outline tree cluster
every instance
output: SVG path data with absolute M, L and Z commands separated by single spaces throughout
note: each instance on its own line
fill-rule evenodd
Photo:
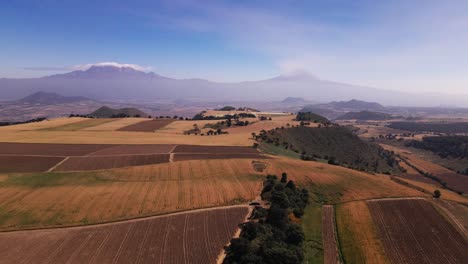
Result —
M 300 218 L 304 213 L 304 209 L 308 203 L 309 195 L 307 190 L 297 188 L 294 182 L 288 179 L 285 172 L 279 181 L 276 175 L 268 175 L 262 191 L 262 199 L 270 202 L 270 207 L 267 209 L 260 207 L 255 210 L 253 215 L 255 219 L 244 224 L 239 238 L 232 239 L 229 247 L 226 248 L 226 257 L 223 262 L 229 264 L 234 263 L 238 264 L 249 263 L 260 263 L 271 264 L 275 263 L 294 264 L 302 263 L 304 257 L 303 252 L 303 244 L 305 236 L 300 226 L 292 222 L 289 218 L 294 217 Z
M 0 122 L 0 126 L 6 126 L 13 125 L 24 124 L 28 123 L 39 122 L 43 121 L 47 119 L 46 117 L 40 117 L 32 119 L 26 121 L 10 122 Z

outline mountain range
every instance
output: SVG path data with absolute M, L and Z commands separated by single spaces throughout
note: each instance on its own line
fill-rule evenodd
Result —
M 281 100 L 287 97 L 301 97 L 313 101 L 327 102 L 327 101 L 356 99 L 370 101 L 376 101 L 385 105 L 422 106 L 454 105 L 461 106 L 468 106 L 468 95 L 439 95 L 415 94 L 385 90 L 324 80 L 304 72 L 280 76 L 265 80 L 230 83 L 213 82 L 201 79 L 176 79 L 162 76 L 152 72 L 147 73 L 130 67 L 102 66 L 95 65 L 86 70 L 81 70 L 37 78 L 18 79 L 6 78 L 0 79 L 0 100 L 14 100 L 39 91 L 60 93 L 65 96 L 82 96 L 99 100 L 144 100 L 149 102 L 153 100 L 167 99 L 176 100 L 194 99 L 203 101 L 226 100 L 263 101 Z

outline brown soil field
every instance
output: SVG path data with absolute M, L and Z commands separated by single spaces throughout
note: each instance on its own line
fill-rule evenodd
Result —
M 455 264 L 464 263 L 468 258 L 467 243 L 462 236 L 433 206 L 431 203 L 424 199 L 400 199 L 396 200 L 378 200 L 368 201 L 369 208 L 380 238 L 381 238 L 386 254 L 392 263 L 399 264 L 399 263 L 418 264 L 440 263 Z
M 150 120 L 142 121 L 141 122 L 123 127 L 119 128 L 118 131 L 127 131 L 146 132 L 154 132 L 154 131 L 162 128 L 175 121 L 173 120 L 175 119 L 154 119 Z
M 324 253 L 324 264 L 334 264 L 341 263 L 338 251 L 338 248 L 336 239 L 335 222 L 334 209 L 332 205 L 324 205 L 322 208 L 322 234 Z
M 0 233 L 0 249 L 3 253 L 1 262 L 6 264 L 13 263 L 124 263 L 193 263 L 198 264 L 215 263 L 218 256 L 238 228 L 238 224 L 243 221 L 248 211 L 248 207 L 235 207 L 230 208 L 205 210 L 123 222 L 118 223 L 86 227 Z
M 0 156 L 0 173 L 25 172 L 45 172 L 64 159 L 63 157 L 51 157 L 29 156 Z
M 353 202 L 337 205 L 336 210 L 336 217 L 339 241 L 345 263 L 360 263 L 358 264 L 371 263 L 386 264 L 390 263 L 385 254 L 382 243 L 378 238 L 377 231 L 372 221 L 371 215 L 365 201 L 356 201 L 358 202 Z
M 33 155 L 56 156 L 81 156 L 107 148 L 112 145 L 94 144 L 53 144 L 31 143 L 12 143 L 0 142 L 0 155 Z
M 410 153 L 396 147 L 383 144 L 379 144 L 385 148 L 394 151 L 406 159 L 408 162 L 422 171 L 430 173 L 436 177 L 446 182 L 448 186 L 458 191 L 461 191 L 468 194 L 468 177 L 456 173 L 446 168 L 428 161 L 418 158 Z
M 179 145 L 174 149 L 173 153 L 204 153 L 211 154 L 209 153 L 238 154 L 257 153 L 259 152 L 255 149 L 251 147 L 233 146 L 209 146 L 189 145 Z
M 464 203 L 468 205 L 468 197 L 466 197 L 466 195 L 463 196 L 449 190 L 443 189 L 433 184 L 430 184 L 414 180 L 406 179 L 407 178 L 402 178 L 396 177 L 412 185 L 416 186 L 425 190 L 431 194 L 436 190 L 439 190 L 441 193 L 441 199 L 459 202 Z
M 149 154 L 157 154 L 170 153 L 175 147 L 175 145 L 167 144 L 139 144 L 135 145 L 120 145 L 112 146 L 89 154 L 86 156 L 92 156 L 113 155 L 126 155 Z
M 100 171 L 24 174 L 6 174 L 0 183 L 0 230 L 5 230 L 98 223 L 200 208 L 243 203 L 255 199 L 261 189 L 263 174 L 255 171 L 252 165 L 252 160 L 245 159 L 233 160 L 204 160 L 177 162 Z
M 54 171 L 76 171 L 99 170 L 118 168 L 134 166 L 148 165 L 153 164 L 165 163 L 169 162 L 169 154 L 151 154 L 147 155 L 122 155 L 100 156 L 72 157 L 67 160 L 58 166 Z
M 214 153 L 206 154 L 195 154 L 186 153 L 182 154 L 174 154 L 174 161 L 198 160 L 215 159 L 264 159 L 269 157 L 263 156 L 259 153 L 244 153 L 246 154 L 238 153 L 222 153 L 218 154 Z
M 464 234 L 464 238 L 468 240 L 468 206 L 459 203 L 446 201 L 441 199 L 434 199 L 431 201 L 442 209 L 442 210 L 454 224 L 454 226 L 458 229 L 461 234 Z
M 271 158 L 263 161 L 271 165 L 266 170 L 266 174 L 272 174 L 281 175 L 282 172 L 287 172 L 290 178 L 297 182 L 310 188 L 313 195 L 320 196 L 316 199 L 330 203 L 334 203 L 382 197 L 422 196 L 429 196 L 416 190 L 401 185 L 393 181 L 386 175 L 374 175 L 338 166 L 329 165 L 324 163 L 285 158 Z

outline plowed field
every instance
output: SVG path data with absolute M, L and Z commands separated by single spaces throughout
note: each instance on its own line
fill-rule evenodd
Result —
M 238 153 L 223 153 L 217 154 L 214 153 L 210 154 L 175 154 L 174 157 L 174 161 L 196 160 L 213 159 L 259 159 L 268 158 L 258 153 L 248 153 L 244 154 Z
M 0 143 L 0 155 L 33 155 L 56 156 L 81 156 L 100 150 L 101 150 L 109 147 L 113 145 L 93 144 L 53 144 L 31 143 Z
M 398 200 L 376 200 L 368 202 L 372 217 L 381 240 L 382 240 L 386 254 L 393 264 L 397 264 L 401 263 L 410 264 L 424 264 L 439 263 L 456 264 L 465 263 L 468 258 L 468 244 L 461 235 L 443 216 L 436 211 L 432 204 L 423 199 L 402 199 Z
M 126 131 L 145 132 L 153 132 L 158 129 L 162 128 L 171 123 L 175 121 L 174 119 L 152 119 L 154 120 L 142 121 L 138 123 L 126 126 L 118 129 L 118 131 Z
M 50 169 L 56 164 L 64 159 L 63 157 L 51 157 L 29 156 L 0 156 L 0 173 L 25 172 L 44 172 Z
M 173 152 L 176 153 L 231 153 L 241 154 L 248 153 L 257 153 L 259 152 L 255 149 L 251 147 L 233 146 L 210 146 L 188 145 L 178 145 L 174 150 Z
M 324 252 L 324 264 L 335 264 L 340 263 L 338 252 L 338 248 L 335 237 L 336 237 L 335 232 L 335 223 L 334 210 L 333 206 L 329 205 L 324 205 L 322 209 L 322 233 Z
M 105 156 L 97 156 L 93 157 L 89 156 L 85 157 L 72 157 L 68 159 L 60 165 L 56 167 L 55 171 L 78 171 L 99 170 L 136 166 L 164 163 L 169 162 L 169 154 L 153 154 L 149 155 L 127 155 Z
M 141 144 L 139 145 L 120 145 L 114 146 L 94 152 L 95 153 L 88 154 L 88 156 L 114 155 L 123 155 L 146 154 L 169 153 L 176 146 L 169 144 L 147 144 L 143 145 Z
M 225 209 L 215 209 L 171 215 L 89 227 L 13 232 L 0 234 L 0 250 L 2 254 L 1 263 L 9 264 L 24 263 L 153 263 L 216 263 L 216 259 L 244 219 L 248 211 L 245 206 Z

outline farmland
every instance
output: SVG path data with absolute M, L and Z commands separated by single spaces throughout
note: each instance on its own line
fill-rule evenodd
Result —
M 468 257 L 468 253 L 465 248 L 467 244 L 465 240 L 448 221 L 434 209 L 433 205 L 423 199 L 403 199 L 399 200 L 381 200 L 369 201 L 368 204 L 372 218 L 378 231 L 379 238 L 382 240 L 386 254 L 392 263 L 463 263 Z
M 374 175 L 349 169 L 343 167 L 326 164 L 318 162 L 297 160 L 282 158 L 275 158 L 273 161 L 265 160 L 271 164 L 266 171 L 269 174 L 280 174 L 283 172 L 288 172 L 289 177 L 298 183 L 309 187 L 317 202 L 324 202 L 333 203 L 367 199 L 379 197 L 418 196 L 426 195 L 411 188 L 402 186 L 390 180 L 389 176 L 383 175 Z
M 23 172 L 29 172 L 46 171 L 64 159 L 63 157 L 51 157 L 29 156 L 0 156 L 0 173 Z
M 83 157 L 72 157 L 68 159 L 58 166 L 56 167 L 55 171 L 79 171 L 98 170 L 109 169 L 133 166 L 137 166 L 154 164 L 165 163 L 169 162 L 169 154 L 151 154 L 147 155 L 131 155 L 105 156 Z
M 0 172 L 41 172 L 49 170 L 60 171 L 79 171 L 100 170 L 125 167 L 164 163 L 176 161 L 207 159 L 264 158 L 256 149 L 248 147 L 224 146 L 207 146 L 162 144 L 132 145 L 62 144 L 18 143 L 0 143 L 0 159 L 5 165 L 0 168 Z M 16 168 L 10 168 L 7 163 L 18 164 L 24 163 L 23 166 L 13 166 Z M 42 165 L 40 161 L 45 161 Z
M 75 172 L 61 173 L 57 172 L 33 174 L 6 174 L 0 182 L 0 229 L 17 229 L 38 227 L 76 225 L 96 223 L 167 213 L 184 210 L 242 203 L 255 198 L 258 194 L 261 183 L 261 174 L 255 171 L 250 160 L 246 159 L 234 160 L 205 160 L 178 162 L 90 172 Z
M 338 253 L 338 248 L 336 239 L 334 210 L 333 206 L 329 205 L 324 205 L 322 209 L 322 232 L 324 252 L 324 264 L 333 264 L 340 263 L 340 257 Z
M 105 118 L 107 119 L 86 119 L 82 121 L 71 123 L 53 127 L 45 128 L 44 129 L 44 130 L 55 131 L 75 131 L 84 129 L 96 126 L 110 122 L 115 121 L 115 119 Z
M 236 230 L 239 223 L 244 221 L 248 210 L 246 206 L 220 209 L 205 210 L 110 224 L 86 227 L 14 232 L 0 234 L 0 250 L 5 253 L 1 256 L 3 263 L 59 263 L 188 263 L 215 263 L 217 258 Z
M 387 259 L 382 244 L 377 235 L 377 231 L 372 221 L 371 215 L 365 201 L 357 201 L 338 205 L 336 211 L 337 216 L 336 217 L 339 241 L 343 256 L 346 263 L 390 263 Z
M 153 120 L 142 121 L 137 123 L 122 127 L 116 130 L 122 131 L 126 131 L 145 132 L 153 132 L 158 129 L 160 129 L 166 126 L 174 121 L 174 119 L 151 119 Z

